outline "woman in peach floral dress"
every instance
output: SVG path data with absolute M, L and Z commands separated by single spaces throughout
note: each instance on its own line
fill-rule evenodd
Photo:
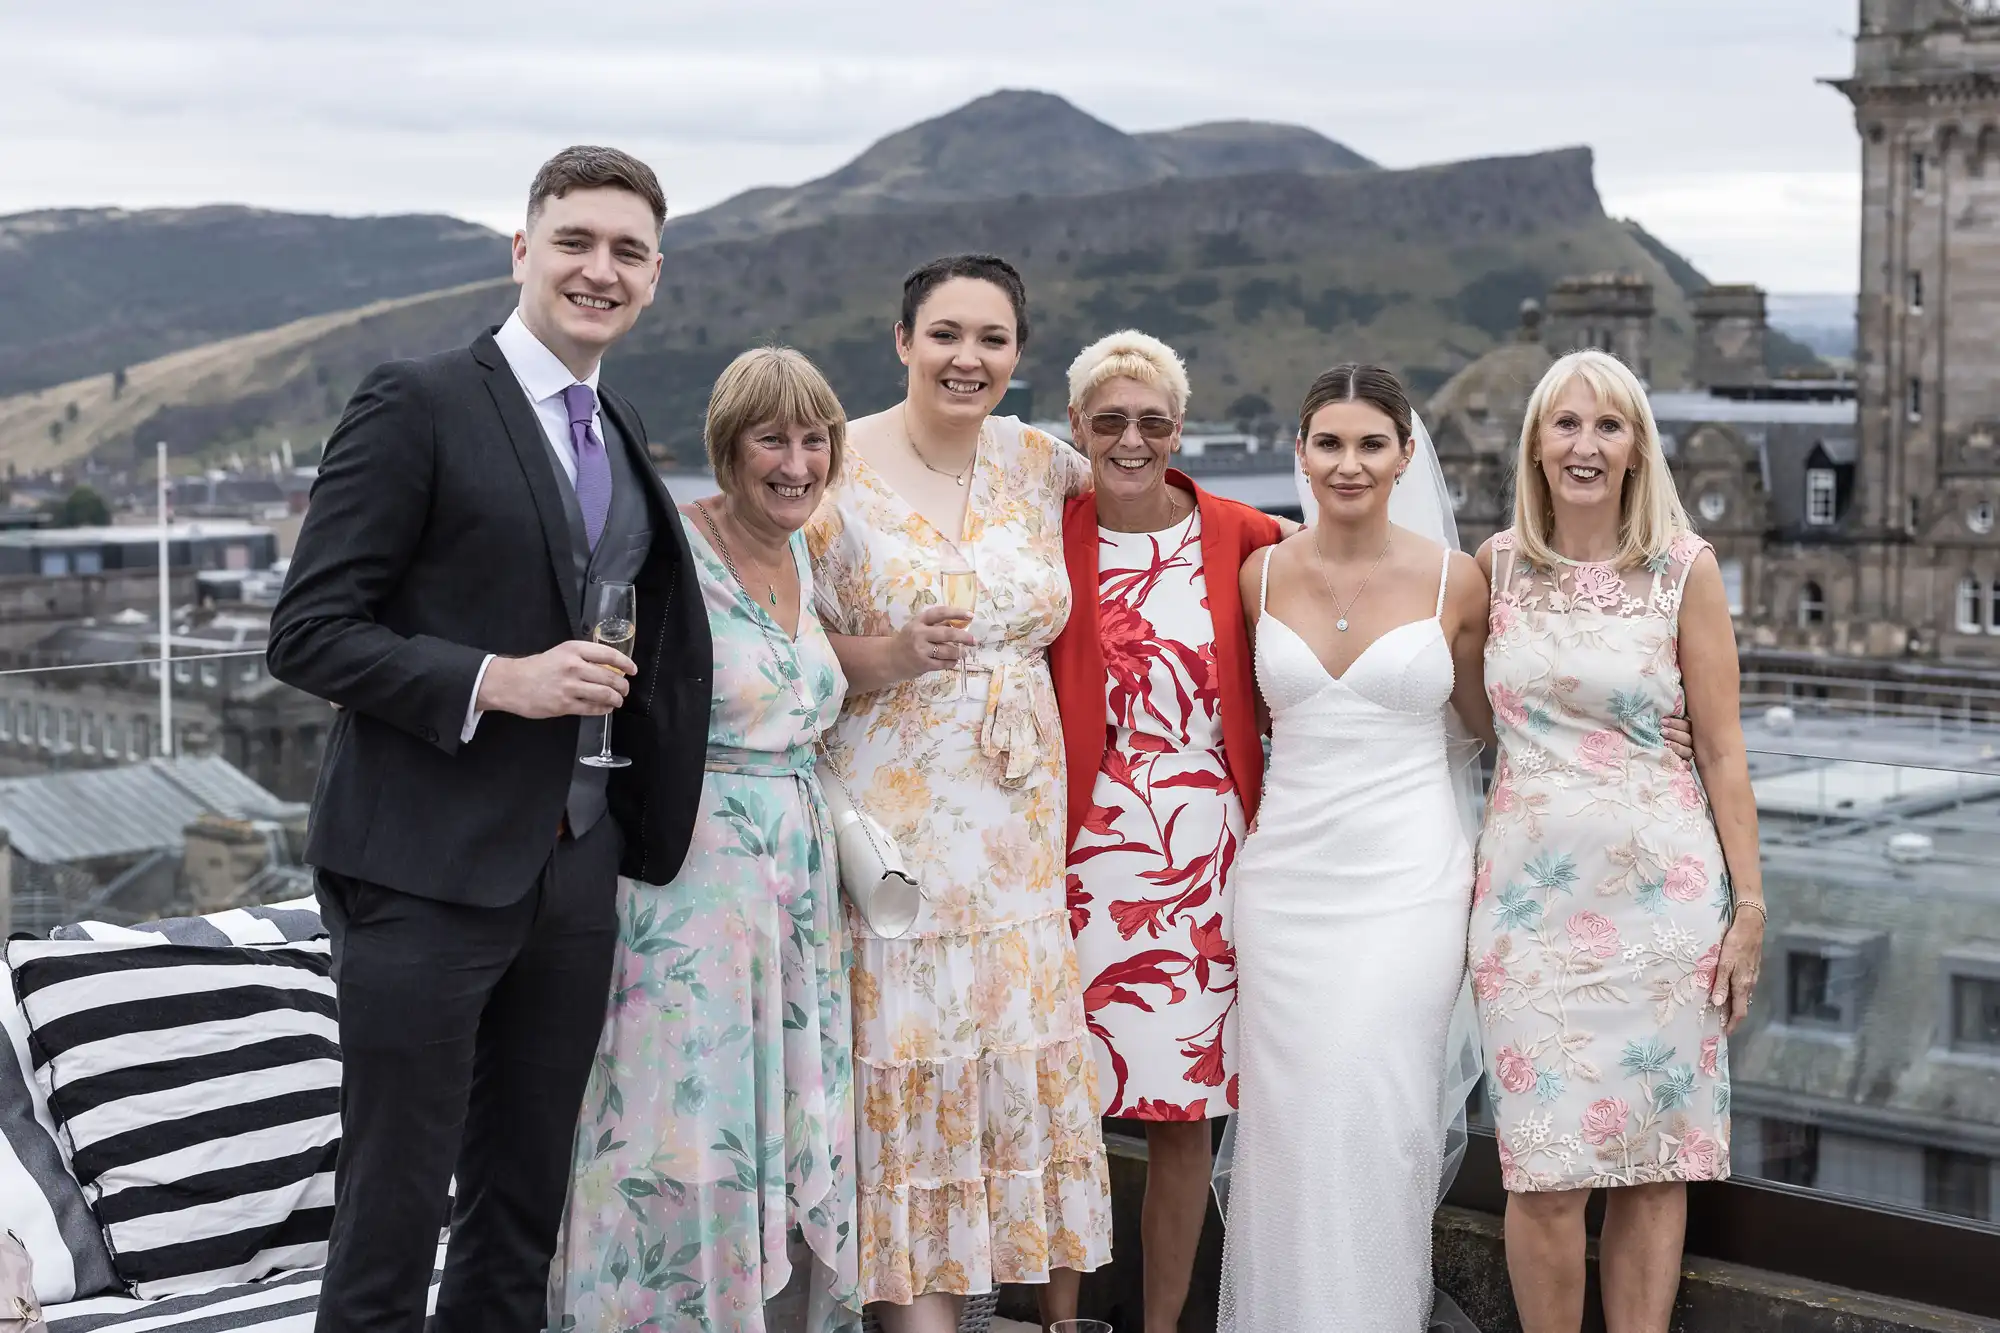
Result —
M 1532 396 L 1522 439 L 1515 526 L 1494 536 L 1478 556 L 1493 588 L 1485 676 L 1501 748 L 1476 862 L 1469 954 L 1485 1041 L 1490 1101 L 1507 1191 L 1507 1259 L 1526 1333 L 1573 1333 L 1583 1320 L 1586 1203 L 1592 1188 L 1610 1188 L 1602 1237 L 1604 1311 L 1609 1328 L 1665 1332 L 1677 1289 L 1688 1182 L 1729 1175 L 1728 1035 L 1742 1019 L 1754 987 L 1764 925 L 1755 813 L 1739 723 L 1736 647 L 1718 564 L 1679 506 L 1643 389 L 1622 363 L 1598 351 L 1561 358 Z M 1686 705 L 1695 768 L 1668 749 L 1661 725 Z
M 1091 1271 L 1110 1259 L 1109 1191 L 1095 1074 L 1063 891 L 1064 749 L 1045 652 L 1070 614 L 1060 526 L 1065 501 L 1088 483 L 1088 464 L 1065 445 L 1012 419 L 987 416 L 1005 390 L 1027 332 L 1024 295 L 1014 269 L 991 256 L 962 256 L 925 265 L 907 280 L 896 345 L 910 372 L 906 401 L 849 429 L 849 465 L 807 528 L 821 615 L 850 684 L 846 707 L 827 739 L 827 756 L 860 805 L 887 827 L 927 896 L 924 911 L 907 937 L 879 939 L 851 912 L 861 1292 L 891 1333 L 943 1333 L 956 1325 L 961 1298 L 1006 1283 L 1046 1283 L 1051 1267 Z M 961 562 L 977 572 L 975 606 L 945 605 L 943 570 Z

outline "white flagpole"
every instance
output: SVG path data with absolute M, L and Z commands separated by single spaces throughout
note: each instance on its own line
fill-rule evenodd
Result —
M 170 757 L 174 754 L 172 723 L 170 644 L 170 586 L 168 520 L 168 455 L 166 441 L 157 443 L 158 520 L 159 524 L 158 551 L 160 749 L 161 756 Z

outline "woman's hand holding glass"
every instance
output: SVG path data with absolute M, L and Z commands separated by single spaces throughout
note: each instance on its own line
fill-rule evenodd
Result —
M 913 679 L 934 671 L 954 669 L 963 655 L 974 642 L 974 636 L 961 626 L 969 622 L 972 613 L 969 608 L 932 605 L 924 608 L 904 624 L 894 635 L 896 665 L 905 679 Z

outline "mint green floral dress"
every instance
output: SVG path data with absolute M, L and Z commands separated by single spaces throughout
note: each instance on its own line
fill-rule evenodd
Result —
M 706 777 L 692 846 L 678 879 L 663 888 L 620 880 L 620 942 L 607 1016 L 580 1120 L 564 1234 L 551 1275 L 552 1327 L 582 1333 L 635 1328 L 765 1333 L 767 1304 L 793 1281 L 794 1258 L 805 1262 L 809 1327 L 817 1332 L 858 1327 L 849 955 L 824 801 L 810 769 L 818 736 L 837 718 L 847 686 L 828 639 L 813 613 L 810 567 L 801 537 L 792 538 L 804 607 L 793 639 L 741 591 L 694 521 L 684 519 L 714 640 L 713 694 Z M 803 1247 L 786 1245 L 793 1227 L 803 1231 Z

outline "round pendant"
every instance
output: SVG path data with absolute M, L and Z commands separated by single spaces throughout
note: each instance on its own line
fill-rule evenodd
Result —
M 1343 617 L 1336 621 L 1336 629 L 1341 632 L 1346 632 L 1349 628 L 1347 619 Z
M 965 485 L 965 479 L 962 477 L 955 477 L 954 480 L 956 485 L 962 489 Z

